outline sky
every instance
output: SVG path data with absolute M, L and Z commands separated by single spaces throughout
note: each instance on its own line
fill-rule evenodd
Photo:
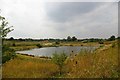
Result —
M 117 36 L 118 34 L 118 3 L 114 0 L 110 0 L 98 1 L 92 0 L 91 2 L 87 0 L 83 1 L 74 0 L 74 1 L 71 0 L 67 1 L 67 0 L 63 2 L 63 0 L 59 1 L 51 0 L 50 1 L 44 0 L 46 1 L 38 0 L 0 0 L 0 8 L 1 10 L 0 15 L 4 16 L 9 23 L 10 27 L 12 25 L 14 29 L 15 30 L 8 34 L 8 39 L 9 37 L 20 38 L 32 38 L 36 39 L 45 38 L 67 38 L 67 36 L 76 36 L 76 37 L 81 39 L 86 38 L 108 38 L 113 35 Z

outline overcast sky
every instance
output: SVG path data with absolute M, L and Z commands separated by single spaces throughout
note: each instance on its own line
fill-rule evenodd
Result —
M 36 39 L 43 38 L 65 38 L 68 36 L 75 36 L 78 38 L 107 38 L 113 35 L 117 36 L 118 32 L 118 3 L 116 2 L 73 2 L 44 2 L 40 0 L 0 0 L 0 3 L 1 15 L 4 16 L 9 23 L 9 25 L 15 26 L 13 27 L 14 31 L 10 33 L 9 33 L 8 37 L 21 38 L 38 38 Z

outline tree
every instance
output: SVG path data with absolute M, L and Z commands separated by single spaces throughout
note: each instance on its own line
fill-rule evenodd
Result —
M 14 38 L 12 37 L 10 37 L 9 40 L 14 40 Z
M 107 40 L 111 41 L 115 40 L 115 36 L 113 35 Z
M 67 39 L 67 41 L 71 41 L 72 40 L 70 36 L 68 36 Z
M 13 26 L 8 27 L 8 23 L 5 19 L 4 17 L 0 16 L 0 36 L 2 39 L 2 45 L 1 43 L 2 47 L 2 63 L 4 63 L 12 58 L 14 58 L 15 54 L 16 55 L 14 50 L 10 48 L 9 47 L 4 45 L 3 41 L 5 37 L 6 37 L 9 32 L 13 31 L 14 30 L 10 28 Z
M 5 19 L 4 17 L 0 16 L 0 31 L 1 37 L 2 39 L 6 37 L 8 33 L 14 30 L 15 29 L 12 29 L 10 28 L 14 26 L 9 26 L 8 28 L 8 23 Z
M 74 35 L 72 38 L 72 41 L 76 41 L 77 39 Z
M 59 71 L 61 76 L 61 74 L 62 68 L 64 64 L 64 60 L 65 61 L 67 57 L 65 53 L 59 54 L 55 53 L 54 55 L 53 53 L 52 61 L 59 66 Z

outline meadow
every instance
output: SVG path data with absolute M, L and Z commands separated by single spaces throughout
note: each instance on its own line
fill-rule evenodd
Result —
M 118 66 L 118 45 L 117 41 L 113 41 L 109 42 L 105 42 L 104 44 L 98 46 L 100 47 L 98 48 L 93 52 L 85 50 L 80 51 L 78 54 L 74 54 L 69 57 L 65 60 L 64 65 L 62 69 L 62 73 L 61 75 L 57 74 L 59 73 L 58 65 L 54 64 L 51 60 L 52 59 L 48 59 L 36 57 L 27 56 L 19 54 L 13 59 L 3 64 L 3 68 L 2 75 L 3 73 L 3 78 L 117 78 L 119 77 Z M 79 43 L 75 43 L 71 42 L 72 43 L 64 43 L 64 45 L 70 45 L 72 44 L 74 46 Z M 97 45 L 99 44 L 93 43 L 87 43 L 90 45 Z M 86 45 L 86 43 L 81 44 L 84 45 Z M 81 45 L 80 43 L 79 45 Z

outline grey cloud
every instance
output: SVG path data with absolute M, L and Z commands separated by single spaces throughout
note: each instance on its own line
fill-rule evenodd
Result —
M 46 12 L 50 20 L 52 20 L 56 22 L 65 22 L 71 20 L 74 16 L 81 15 L 82 17 L 82 15 L 92 11 L 97 8 L 102 4 L 103 4 L 105 3 L 95 2 L 61 2 L 57 3 L 53 2 L 54 3 L 49 3 L 45 5 Z

